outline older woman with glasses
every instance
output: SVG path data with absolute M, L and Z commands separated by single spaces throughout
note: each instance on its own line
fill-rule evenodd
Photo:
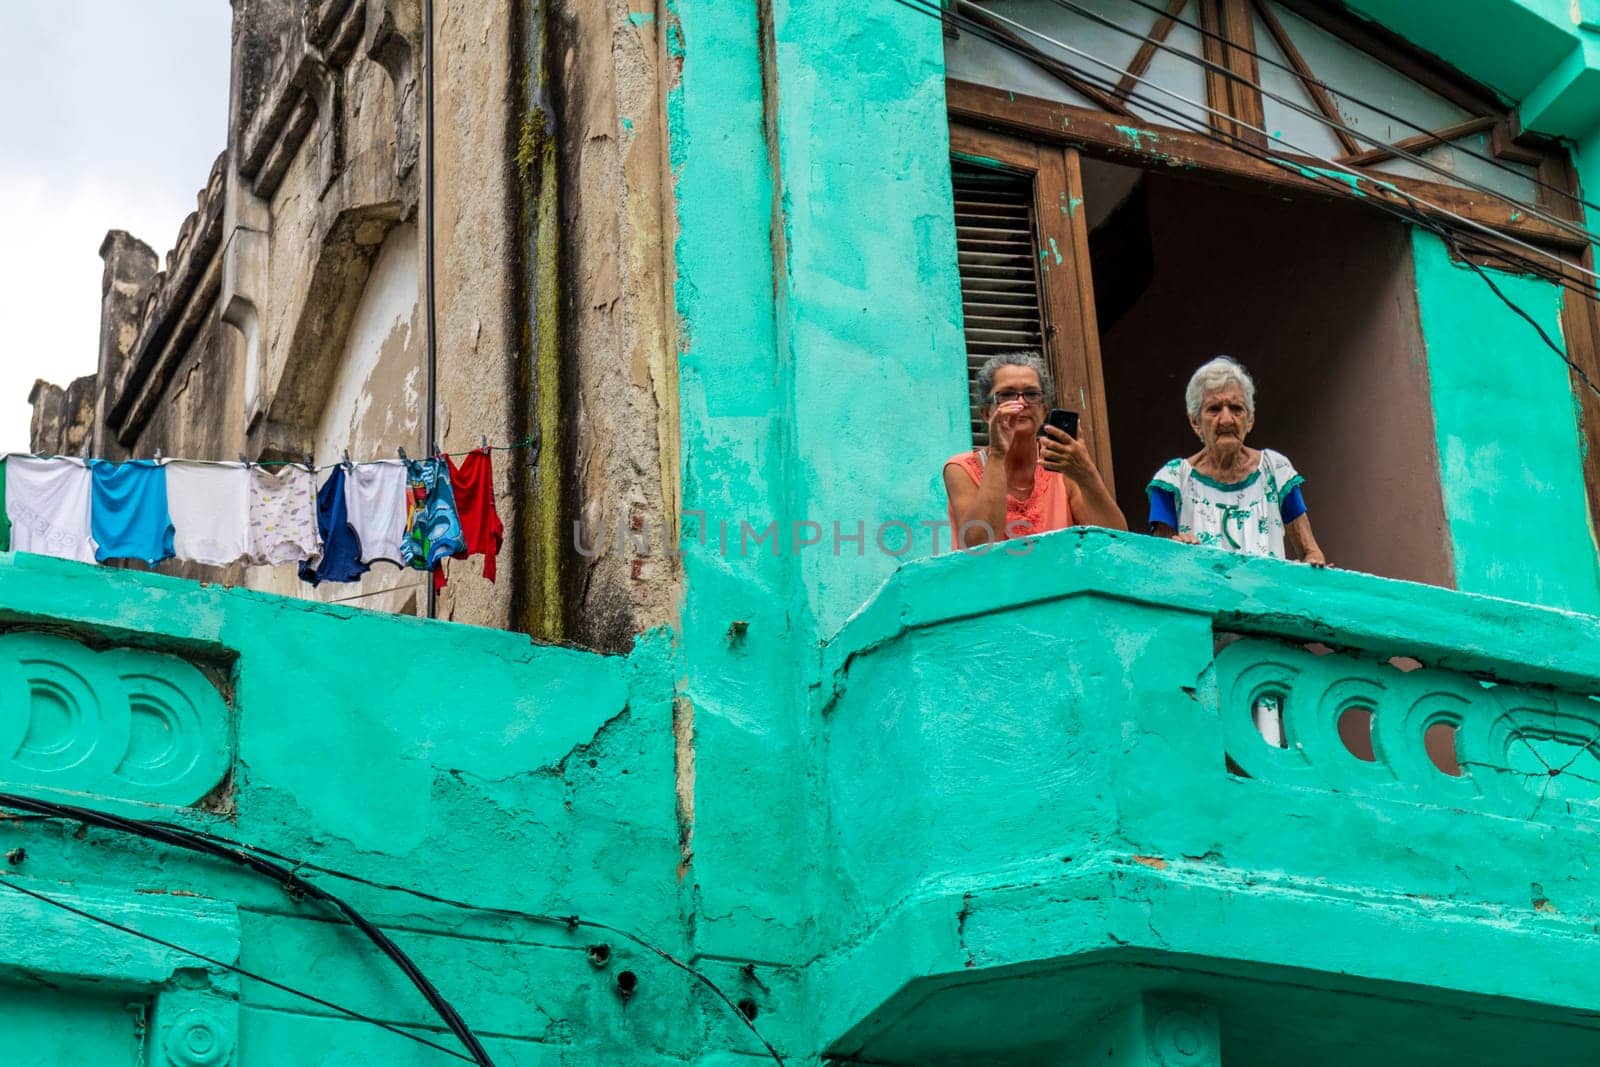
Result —
M 1203 446 L 1193 456 L 1171 460 L 1157 472 L 1148 487 L 1151 531 L 1159 536 L 1193 544 L 1205 544 L 1245 554 L 1292 559 L 1324 567 L 1327 561 L 1314 536 L 1301 490 L 1302 478 L 1284 455 L 1269 449 L 1256 449 L 1244 445 L 1255 419 L 1255 386 L 1249 374 L 1234 360 L 1222 355 L 1199 367 L 1185 388 L 1189 424 Z
M 981 414 L 988 422 L 988 446 L 951 457 L 943 471 L 955 548 L 965 548 L 1082 524 L 1127 530 L 1127 523 L 1083 443 L 1059 428 L 1046 425 L 1047 399 L 1053 391 L 1049 373 L 1038 353 L 1014 352 L 991 357 L 979 371 L 975 385 Z

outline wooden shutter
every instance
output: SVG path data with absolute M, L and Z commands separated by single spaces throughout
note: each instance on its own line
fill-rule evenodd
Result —
M 1034 199 L 1031 177 L 956 163 L 952 166 L 959 269 L 966 345 L 969 394 L 979 368 L 992 354 L 1016 350 L 1043 351 L 1042 315 L 1035 240 Z M 974 403 L 971 413 L 973 444 L 986 444 L 987 428 Z

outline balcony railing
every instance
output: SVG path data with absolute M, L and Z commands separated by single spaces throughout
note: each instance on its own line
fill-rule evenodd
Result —
M 1474 1056 L 1464 1017 L 1488 1014 L 1600 1047 L 1592 1013 L 1600 1006 L 1600 866 L 1589 859 L 1600 788 L 1600 619 L 1508 601 L 1102 531 L 1070 530 L 1037 539 L 1028 555 L 957 555 L 905 565 L 825 648 L 817 704 L 824 734 L 833 841 L 832 985 L 824 997 L 836 1054 L 865 1061 L 915 1064 L 928 1048 L 958 1049 L 985 1062 L 1036 1062 L 1020 1050 L 1062 1047 L 1094 1024 L 1084 1013 L 1184 989 L 1232 1041 L 1272 1048 L 1294 999 L 1311 1029 L 1345 997 L 1410 1005 L 1387 1024 L 1424 1027 L 1440 1049 Z M 1028 1014 L 1042 989 L 1061 1010 Z

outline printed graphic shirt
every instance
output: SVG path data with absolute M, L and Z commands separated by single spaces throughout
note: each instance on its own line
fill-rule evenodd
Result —
M 1285 456 L 1263 448 L 1258 468 L 1241 482 L 1222 483 L 1197 472 L 1187 458 L 1171 460 L 1156 473 L 1146 489 L 1151 501 L 1151 520 L 1172 526 L 1179 533 L 1193 534 L 1201 543 L 1250 555 L 1286 558 L 1284 539 L 1285 526 L 1306 511 L 1298 490 L 1303 480 Z
M 413 569 L 432 570 L 439 562 L 463 550 L 463 534 L 446 465 L 441 459 L 407 461 L 408 493 L 407 532 L 401 547 L 404 563 Z
M 82 460 L 63 457 L 42 458 L 12 455 L 5 462 L 6 491 L 6 513 L 12 525 L 12 547 L 14 551 L 28 552 L 91 563 L 95 562 L 95 549 L 90 525 L 92 482 L 90 470 Z

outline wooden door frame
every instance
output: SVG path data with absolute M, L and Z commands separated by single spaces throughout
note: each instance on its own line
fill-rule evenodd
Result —
M 1081 412 L 1080 432 L 1106 484 L 1114 484 L 1108 418 L 1089 255 L 1087 218 L 1084 210 L 1079 150 L 1065 145 L 1053 145 L 953 122 L 950 128 L 951 155 L 965 163 L 1012 172 L 1032 179 L 1034 226 L 1044 357 L 1055 380 L 1055 403 Z

